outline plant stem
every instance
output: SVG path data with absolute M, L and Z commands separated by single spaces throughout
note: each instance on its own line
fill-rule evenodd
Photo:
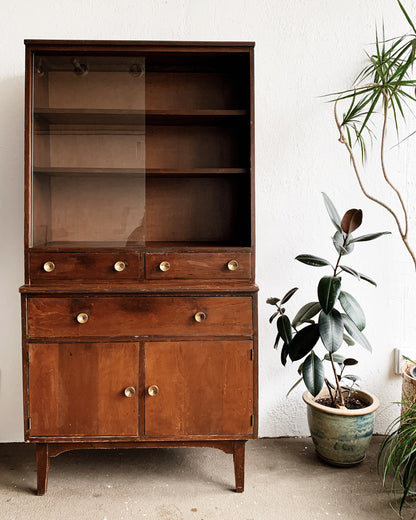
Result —
M 341 404 L 340 407 L 344 407 L 345 409 L 345 404 L 339 381 L 333 358 L 333 354 L 329 352 L 329 355 L 336 384 L 337 389 L 336 396 L 338 393 L 340 400 Z
M 336 403 L 334 397 L 332 393 L 332 390 L 328 380 L 326 379 L 328 378 L 324 378 L 324 381 L 327 387 L 331 400 L 333 407 L 336 407 Z
M 348 151 L 354 171 L 362 193 L 370 200 L 381 206 L 392 215 L 396 223 L 400 236 L 412 259 L 416 271 L 416 256 L 411 247 L 408 241 L 407 235 L 408 229 L 408 218 L 406 209 L 402 198 L 399 191 L 394 186 L 389 179 L 386 172 L 384 161 L 385 138 L 387 127 L 387 122 L 388 100 L 386 100 L 386 95 L 383 91 L 384 101 L 384 118 L 381 145 L 381 163 L 383 175 L 385 180 L 398 196 L 403 211 L 405 222 L 405 229 L 403 230 L 397 215 L 388 205 L 368 193 L 363 184 L 352 149 L 342 130 L 342 126 L 338 119 L 337 108 L 338 98 L 334 103 L 334 117 L 340 135 L 339 142 L 345 146 Z

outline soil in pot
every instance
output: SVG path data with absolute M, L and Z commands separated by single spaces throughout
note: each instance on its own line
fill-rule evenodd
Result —
M 344 399 L 344 404 L 346 408 L 352 410 L 361 409 L 367 407 L 369 404 L 357 398 L 350 396 L 345 396 Z M 315 401 L 320 404 L 332 408 L 337 408 L 341 407 L 341 402 L 339 398 L 336 401 L 336 405 L 335 407 L 330 397 L 325 398 L 320 398 Z

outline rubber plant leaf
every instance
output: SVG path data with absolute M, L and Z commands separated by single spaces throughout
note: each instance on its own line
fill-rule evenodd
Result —
M 324 200 L 325 205 L 330 218 L 336 229 L 340 232 L 342 231 L 341 226 L 341 219 L 334 205 L 329 197 L 324 193 L 322 193 Z
M 366 319 L 363 311 L 361 307 L 356 300 L 352 295 L 344 291 L 340 291 L 339 299 L 341 306 L 345 312 L 349 317 L 355 324 L 360 331 L 364 329 L 366 325 Z
M 296 328 L 300 324 L 307 322 L 317 314 L 321 310 L 321 306 L 319 302 L 310 302 L 301 307 L 301 308 L 295 316 L 292 322 L 292 326 Z
M 296 361 L 301 359 L 307 355 L 313 348 L 319 339 L 319 328 L 318 324 L 312 324 L 305 327 L 298 332 L 293 338 L 289 346 L 289 356 L 292 361 Z
M 341 278 L 337 277 L 325 276 L 319 281 L 318 288 L 318 298 L 321 305 L 323 311 L 327 314 L 332 310 L 339 296 L 341 288 Z
M 288 344 L 290 343 L 292 339 L 292 335 L 291 324 L 289 318 L 285 315 L 281 315 L 277 320 L 277 327 L 278 331 L 284 342 L 284 343 Z
M 299 288 L 295 287 L 288 291 L 283 297 L 281 301 L 281 305 L 282 305 L 288 301 L 295 293 L 298 289 Z
M 295 259 L 299 261 L 308 265 L 318 267 L 327 266 L 331 266 L 330 262 L 322 258 L 312 255 L 306 254 L 302 254 L 295 257 Z
M 311 352 L 309 356 L 305 360 L 303 366 L 302 375 L 303 373 L 303 379 L 308 390 L 314 397 L 318 395 L 322 388 L 324 384 L 324 369 L 322 361 L 316 356 L 314 352 Z
M 321 339 L 325 347 L 329 353 L 335 353 L 342 345 L 343 341 L 344 323 L 340 312 L 333 308 L 328 314 L 321 312 L 319 318 L 319 330 Z
M 350 241 L 351 243 L 360 242 L 370 241 L 375 239 L 383 235 L 390 234 L 392 234 L 389 232 L 377 232 L 379 233 L 375 233 L 363 235 L 356 238 L 351 239 Z
M 341 224 L 342 231 L 347 234 L 351 234 L 353 232 L 361 225 L 362 221 L 362 210 L 358 209 L 349 209 L 344 215 L 342 219 Z
M 349 335 L 359 344 L 369 351 L 371 352 L 372 348 L 368 340 L 355 324 L 346 314 L 341 314 L 344 322 L 344 326 Z

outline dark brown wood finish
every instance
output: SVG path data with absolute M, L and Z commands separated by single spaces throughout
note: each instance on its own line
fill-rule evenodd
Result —
M 257 408 L 257 288 L 254 282 L 254 43 L 241 42 L 167 42 L 26 40 L 25 181 L 25 285 L 22 289 L 23 374 L 26 441 L 37 443 L 37 494 L 46 493 L 50 458 L 72 449 L 183 447 L 213 447 L 233 455 L 237 493 L 243 491 L 245 441 L 258 436 Z M 151 385 L 159 387 L 155 395 L 148 394 Z

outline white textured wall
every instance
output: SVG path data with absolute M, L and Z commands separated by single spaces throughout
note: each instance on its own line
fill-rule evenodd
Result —
M 259 297 L 260 367 L 260 436 L 307 435 L 305 412 L 299 389 L 286 399 L 286 392 L 297 377 L 295 368 L 283 369 L 272 347 L 275 333 L 267 320 L 272 308 L 264 303 L 267 296 L 280 295 L 294 285 L 301 287 L 298 299 L 293 301 L 292 309 L 315 297 L 315 282 L 323 272 L 292 261 L 297 254 L 307 252 L 323 256 L 333 255 L 330 237 L 333 231 L 322 202 L 321 192 L 325 190 L 342 212 L 351 207 L 362 207 L 365 215 L 364 232 L 393 229 L 393 222 L 384 212 L 364 199 L 355 183 L 345 151 L 338 143 L 330 106 L 317 96 L 349 86 L 363 62 L 362 48 L 374 40 L 374 25 L 384 19 L 388 35 L 396 35 L 408 29 L 394 0 L 152 0 L 55 0 L 1 2 L 0 11 L 1 66 L 0 71 L 0 288 L 0 441 L 19 441 L 23 439 L 19 287 L 23 282 L 23 165 L 24 39 L 247 40 L 256 42 L 256 176 L 257 230 L 257 280 L 261 289 Z M 398 239 L 395 235 L 373 242 L 357 245 L 358 254 L 350 257 L 350 264 L 374 277 L 380 283 L 378 288 L 349 279 L 348 288 L 366 308 L 368 321 L 367 334 L 373 345 L 373 356 L 360 350 L 362 386 L 377 394 L 382 402 L 375 430 L 382 432 L 398 410 L 392 403 L 400 398 L 400 378 L 392 374 L 392 349 L 396 346 L 416 346 L 416 275 Z M 389 166 L 402 171 L 397 177 L 410 207 L 413 240 L 416 244 L 416 184 L 411 156 L 416 154 L 414 140 L 389 159 Z M 409 12 L 416 18 L 416 0 L 404 0 Z

